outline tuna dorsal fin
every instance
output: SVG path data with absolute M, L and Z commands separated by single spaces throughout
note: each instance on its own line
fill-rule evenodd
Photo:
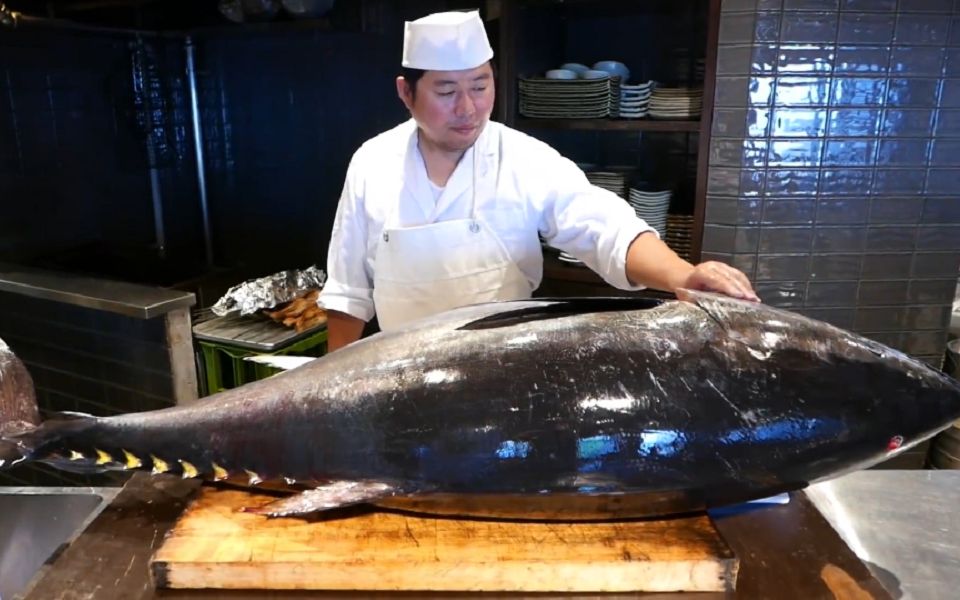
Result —
M 651 309 L 662 304 L 663 300 L 654 298 L 622 297 L 584 297 L 582 298 L 538 298 L 534 306 L 527 305 L 510 311 L 508 302 L 504 311 L 470 322 L 460 327 L 461 330 L 474 330 L 500 328 L 535 321 L 596 312 Z
M 392 485 L 374 481 L 333 481 L 322 486 L 258 507 L 247 507 L 242 511 L 274 517 L 297 516 L 349 506 L 362 503 L 370 503 L 382 498 L 395 494 L 396 490 Z

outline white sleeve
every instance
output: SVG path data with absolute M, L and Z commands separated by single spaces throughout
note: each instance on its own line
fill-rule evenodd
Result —
M 332 230 L 327 262 L 327 280 L 319 296 L 318 304 L 326 309 L 344 313 L 368 322 L 374 315 L 372 273 L 367 272 L 367 247 L 368 227 L 363 195 L 364 187 L 355 156 L 348 167 Z
M 546 202 L 539 230 L 547 243 L 581 260 L 613 287 L 624 290 L 641 290 L 646 286 L 631 285 L 626 275 L 626 257 L 629 246 L 637 236 L 645 232 L 651 232 L 659 237 L 658 232 L 637 216 L 634 210 L 624 199 L 609 191 L 592 185 L 580 169 L 571 161 L 558 154 L 547 159 L 549 167 L 542 172 L 550 176 L 541 178 L 547 187 L 542 192 Z

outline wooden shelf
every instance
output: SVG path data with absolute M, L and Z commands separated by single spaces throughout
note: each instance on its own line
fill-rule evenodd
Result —
M 701 125 L 700 120 L 660 120 L 638 119 L 546 119 L 517 117 L 516 122 L 518 127 L 553 129 L 584 130 L 646 131 L 679 132 L 699 132 Z

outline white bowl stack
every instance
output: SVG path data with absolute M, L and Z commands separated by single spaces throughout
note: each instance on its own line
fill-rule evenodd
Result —
M 627 173 L 614 171 L 586 171 L 586 175 L 589 181 L 594 185 L 612 192 L 621 198 L 626 199 L 626 189 Z
M 669 119 L 686 119 L 697 117 L 701 114 L 703 101 L 703 88 L 675 87 L 677 88 L 657 87 L 652 92 L 649 104 L 649 114 L 650 118 Z
M 647 117 L 649 109 L 649 103 L 654 89 L 656 85 L 654 81 L 649 81 L 641 84 L 629 85 L 621 84 L 619 87 L 620 91 L 619 98 L 618 117 L 628 119 Z
M 668 214 L 667 219 L 666 234 L 662 240 L 681 257 L 687 260 L 691 259 L 692 245 L 693 215 Z
M 628 203 L 633 207 L 638 217 L 642 219 L 659 233 L 661 237 L 665 237 L 667 229 L 667 218 L 672 194 L 671 190 L 653 191 L 645 191 L 631 187 L 629 191 Z

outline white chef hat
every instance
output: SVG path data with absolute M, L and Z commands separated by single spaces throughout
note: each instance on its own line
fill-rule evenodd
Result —
M 460 70 L 476 68 L 492 58 L 493 53 L 478 11 L 463 12 L 461 11 L 435 13 L 405 24 L 405 30 L 402 63 L 402 67 L 426 70 Z

